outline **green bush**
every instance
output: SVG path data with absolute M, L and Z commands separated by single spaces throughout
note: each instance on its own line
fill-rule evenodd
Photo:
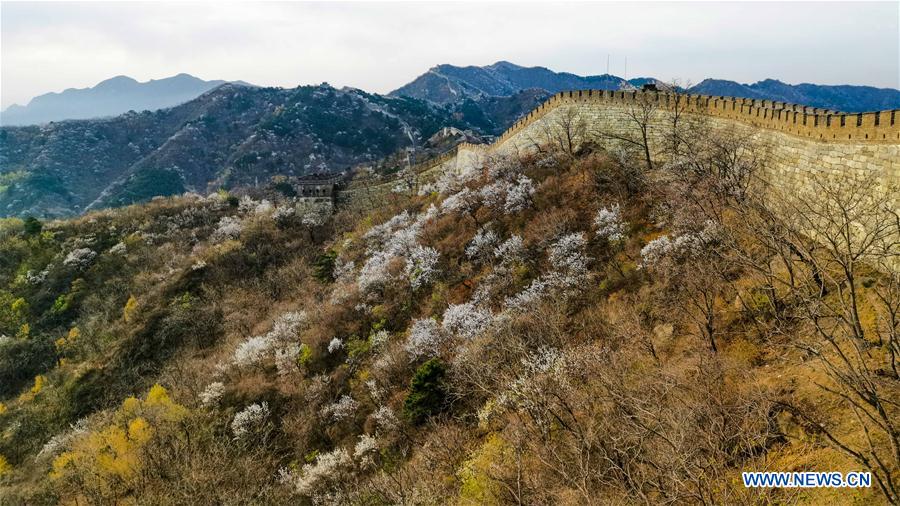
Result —
M 337 257 L 337 253 L 333 250 L 329 250 L 317 257 L 314 263 L 314 276 L 320 281 L 324 283 L 329 283 L 334 281 L 334 275 L 335 261 Z
M 446 367 L 440 359 L 434 358 L 418 367 L 412 379 L 409 393 L 404 403 L 403 414 L 414 424 L 420 424 L 429 418 L 447 409 L 447 386 L 445 382 L 446 372 Z
M 0 346 L 0 397 L 9 397 L 17 393 L 29 383 L 33 381 L 35 376 L 48 370 L 56 361 L 56 353 L 52 338 L 45 336 L 35 336 L 27 339 L 14 338 L 6 340 Z
M 23 227 L 23 231 L 26 236 L 36 236 L 40 234 L 43 228 L 42 222 L 34 217 L 30 216 L 25 218 Z

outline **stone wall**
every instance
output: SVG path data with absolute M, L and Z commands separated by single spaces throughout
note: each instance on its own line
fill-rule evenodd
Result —
M 630 115 L 645 103 L 652 103 L 654 111 L 650 123 L 651 145 L 661 142 L 662 133 L 669 125 L 676 108 L 686 118 L 701 118 L 713 129 L 733 131 L 753 138 L 753 144 L 767 151 L 771 182 L 780 185 L 796 185 L 824 175 L 844 177 L 874 173 L 887 185 L 900 183 L 900 110 L 855 114 L 845 114 L 778 102 L 690 95 L 679 96 L 652 92 L 619 92 L 584 90 L 559 93 L 518 121 L 491 146 L 461 145 L 457 148 L 456 170 L 478 166 L 486 156 L 525 153 L 533 150 L 557 132 L 566 115 L 584 124 L 584 135 L 593 141 L 602 144 L 616 144 L 609 136 L 633 134 L 638 125 Z
M 584 137 L 596 143 L 612 148 L 618 142 L 609 135 L 633 135 L 637 126 L 631 114 L 646 104 L 652 104 L 654 110 L 650 124 L 651 145 L 659 144 L 676 111 L 686 118 L 699 118 L 714 130 L 735 132 L 752 139 L 752 145 L 766 151 L 770 182 L 786 189 L 797 186 L 808 187 L 815 177 L 849 177 L 875 174 L 885 188 L 895 188 L 900 182 L 900 110 L 850 114 L 775 101 L 694 95 L 680 95 L 652 92 L 630 92 L 595 90 L 559 92 L 520 119 L 489 146 L 463 143 L 444 154 L 414 166 L 420 184 L 433 180 L 446 171 L 460 171 L 481 167 L 488 157 L 531 153 L 559 131 L 561 121 L 567 116 L 583 123 Z M 366 189 L 366 194 L 389 192 L 396 182 L 384 182 Z M 355 188 L 343 194 L 345 201 L 361 195 Z

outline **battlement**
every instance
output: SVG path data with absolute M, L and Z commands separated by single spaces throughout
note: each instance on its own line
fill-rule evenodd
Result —
M 826 143 L 847 143 L 858 145 L 900 144 L 900 110 L 891 110 L 861 113 L 846 113 L 785 102 L 729 97 L 642 91 L 574 90 L 557 93 L 518 120 L 491 144 L 461 143 L 445 153 L 414 165 L 413 170 L 417 173 L 427 172 L 452 160 L 462 151 L 474 153 L 487 153 L 502 145 L 549 113 L 563 106 L 599 105 L 622 109 L 649 103 L 664 111 L 678 111 L 689 114 L 697 114 L 734 121 L 763 130 L 778 132 L 811 141 Z
M 589 103 L 602 103 L 614 107 L 627 107 L 650 102 L 664 110 L 706 115 L 738 121 L 758 128 L 774 130 L 800 137 L 826 142 L 877 143 L 900 143 L 900 110 L 894 110 L 860 113 L 847 113 L 775 101 L 714 96 L 634 91 L 575 90 L 557 93 L 539 106 L 518 120 L 495 141 L 494 145 L 500 145 L 549 112 L 561 106 Z

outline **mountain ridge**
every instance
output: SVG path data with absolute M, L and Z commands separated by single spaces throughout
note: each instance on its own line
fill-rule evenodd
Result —
M 361 163 L 376 164 L 409 147 L 421 156 L 428 155 L 427 139 L 446 125 L 489 135 L 500 133 L 522 114 L 534 108 L 547 97 L 541 92 L 463 102 L 450 108 L 407 97 L 386 97 L 351 88 L 337 89 L 326 84 L 288 89 L 249 87 L 225 83 L 184 104 L 154 111 L 130 112 L 111 118 L 62 121 L 42 126 L 17 126 L 0 128 L 0 215 L 66 216 L 97 208 L 123 205 L 187 191 L 206 192 L 225 187 L 252 186 L 275 175 L 297 176 L 324 171 L 340 171 Z
M 34 97 L 25 105 L 13 104 L 0 113 L 0 123 L 4 126 L 21 126 L 75 119 L 92 119 L 115 116 L 130 111 L 156 110 L 175 106 L 191 100 L 206 92 L 229 82 L 224 80 L 203 80 L 186 73 L 180 73 L 170 77 L 140 82 L 128 76 L 118 75 L 104 80 L 91 87 L 81 88 L 68 88 L 60 92 L 51 92 Z M 252 86 L 242 81 L 234 81 L 237 85 Z
M 613 90 L 637 88 L 648 82 L 664 83 L 660 80 L 652 77 L 626 79 L 610 74 L 582 76 L 565 72 L 556 72 L 544 67 L 524 67 L 505 61 L 499 61 L 491 65 L 462 67 L 446 64 L 435 66 L 409 83 L 389 93 L 394 96 L 408 96 L 443 104 L 455 103 L 467 97 L 503 96 L 530 88 L 542 89 L 551 93 L 575 89 L 594 89 Z M 774 79 L 765 79 L 749 85 L 722 79 L 706 79 L 686 89 L 688 93 L 762 99 L 795 103 L 850 113 L 874 111 L 900 108 L 900 89 L 852 85 L 821 85 L 809 83 L 790 84 Z

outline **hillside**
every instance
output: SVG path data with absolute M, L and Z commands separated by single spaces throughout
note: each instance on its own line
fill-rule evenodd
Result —
M 690 89 L 691 93 L 732 96 L 739 97 L 772 100 L 806 105 L 843 112 L 861 112 L 887 110 L 900 108 L 900 90 L 886 88 L 882 89 L 868 86 L 854 86 L 844 85 L 830 86 L 805 83 L 796 85 L 787 84 L 777 80 L 769 79 L 750 84 L 741 84 L 731 81 L 711 79 L 706 79 Z
M 239 84 L 223 84 L 194 99 L 173 107 L 125 114 L 105 119 L 54 122 L 45 126 L 0 127 L 0 216 L 64 217 L 90 210 L 146 201 L 151 198 L 191 191 L 206 194 L 221 187 L 235 189 L 256 186 L 276 175 L 291 176 L 327 171 L 340 172 L 363 163 L 376 165 L 388 157 L 394 165 L 407 158 L 400 153 L 412 147 L 414 160 L 432 156 L 425 141 L 445 126 L 471 131 L 476 138 L 498 135 L 556 91 L 574 89 L 617 89 L 656 81 L 652 78 L 622 79 L 609 75 L 583 77 L 538 67 L 524 68 L 505 61 L 485 67 L 458 67 L 442 64 L 386 97 L 353 89 L 336 89 L 326 84 L 289 89 L 252 87 Z M 848 111 L 900 107 L 900 91 L 848 86 L 789 85 L 770 80 L 750 85 L 708 79 L 688 91 L 698 93 L 779 100 Z M 89 97 L 131 96 L 134 89 L 180 90 L 191 89 L 191 94 L 212 83 L 182 75 L 141 85 L 127 78 L 114 78 L 91 90 L 74 90 Z M 54 109 L 53 98 L 39 101 Z
M 187 74 L 180 74 L 170 77 L 141 83 L 127 76 L 118 76 L 102 81 L 93 87 L 78 89 L 68 89 L 59 93 L 49 93 L 35 97 L 24 106 L 12 105 L 0 113 L 0 124 L 5 126 L 30 125 L 70 119 L 85 119 L 115 116 L 130 111 L 154 110 L 171 107 L 191 100 L 208 91 L 226 82 L 221 80 L 206 81 Z M 241 82 L 236 84 L 247 85 Z
M 446 174 L 385 196 L 369 209 L 323 207 L 273 194 L 262 201 L 221 193 L 174 197 L 54 222 L 11 219 L 0 222 L 0 362 L 0 504 L 299 504 L 334 505 L 441 504 L 845 504 L 877 504 L 896 495 L 900 461 L 893 453 L 897 421 L 900 279 L 888 262 L 897 258 L 897 227 L 885 202 L 865 198 L 873 181 L 841 182 L 840 192 L 824 181 L 819 192 L 781 196 L 764 182 L 765 158 L 744 157 L 750 141 L 680 123 L 677 142 L 664 142 L 674 163 L 651 165 L 636 148 L 607 151 L 593 143 L 488 160 L 482 170 Z M 858 489 L 747 489 L 740 482 L 741 471 L 873 471 L 873 487 Z M 846 229 L 877 230 L 860 246 L 840 241 Z
M 568 73 L 558 73 L 542 67 L 527 68 L 503 61 L 483 67 L 472 66 L 461 67 L 445 64 L 434 67 L 411 82 L 389 93 L 395 96 L 407 96 L 443 104 L 457 102 L 466 98 L 509 96 L 530 89 L 541 89 L 551 94 L 564 90 L 579 89 L 595 89 L 618 90 L 625 82 L 622 78 L 610 75 L 591 76 L 583 77 Z
M 326 84 L 289 89 L 248 87 L 226 84 L 182 105 L 156 111 L 132 112 L 109 119 L 59 122 L 44 126 L 0 128 L 0 216 L 69 216 L 86 210 L 145 201 L 152 197 L 194 191 L 206 194 L 220 187 L 250 186 L 266 182 L 272 175 L 301 175 L 315 172 L 344 170 L 359 163 L 374 162 L 407 147 L 423 148 L 424 141 L 445 125 L 490 134 L 499 133 L 524 112 L 536 106 L 545 95 L 529 93 L 441 107 L 410 98 L 383 97 L 352 89 L 336 89 Z
M 469 66 L 438 65 L 409 83 L 390 93 L 396 96 L 409 96 L 441 104 L 454 103 L 469 97 L 506 96 L 532 88 L 547 90 L 550 94 L 562 91 L 576 89 L 616 90 L 631 86 L 639 88 L 645 83 L 665 81 L 654 78 L 636 78 L 627 80 L 613 75 L 580 76 L 566 72 L 558 73 L 543 67 L 524 67 L 502 61 L 485 67 Z M 845 112 L 865 112 L 900 108 L 900 90 L 848 85 L 837 86 L 809 84 L 792 85 L 769 79 L 748 85 L 726 80 L 707 79 L 684 91 L 694 94 L 773 100 L 799 104 Z

